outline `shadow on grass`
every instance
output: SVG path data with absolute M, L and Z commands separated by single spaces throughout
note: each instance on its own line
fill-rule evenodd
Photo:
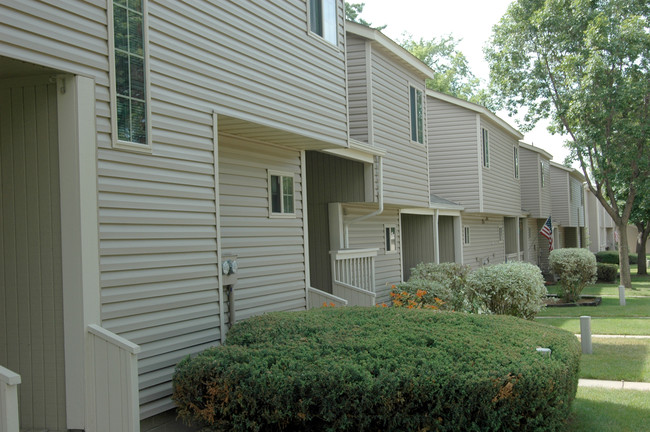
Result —
M 572 414 L 569 419 L 566 430 L 573 432 L 603 432 L 608 431 L 627 432 L 648 431 L 648 418 L 650 418 L 650 404 L 647 392 L 618 390 L 583 389 L 579 389 L 577 397 L 573 404 Z

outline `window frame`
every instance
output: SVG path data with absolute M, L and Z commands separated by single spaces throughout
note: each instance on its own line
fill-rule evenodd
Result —
M 498 228 L 498 242 L 500 243 L 504 243 L 505 235 L 504 229 L 504 225 L 499 225 Z
M 424 91 L 420 88 L 410 83 L 408 91 L 409 97 L 409 117 L 410 141 L 414 143 L 424 144 L 425 128 L 425 124 Z
M 514 145 L 513 150 L 513 154 L 514 172 L 514 176 L 515 180 L 520 178 L 519 163 L 519 156 L 518 151 L 519 147 Z
M 269 218 L 296 218 L 296 182 L 294 173 L 281 171 L 267 170 L 268 207 Z M 291 194 L 293 201 L 293 212 L 284 212 L 284 199 L 286 195 L 284 189 L 284 178 L 291 178 L 292 182 L 292 189 Z M 280 200 L 281 212 L 273 212 L 273 202 L 272 179 L 274 177 L 280 177 Z
M 546 184 L 545 177 L 545 165 L 543 160 L 540 160 L 540 186 L 541 188 L 545 188 Z
M 148 0 L 141 0 L 143 17 L 142 22 L 143 63 L 145 116 L 146 122 L 145 130 L 146 134 L 146 143 L 121 140 L 118 136 L 117 84 L 115 35 L 114 26 L 114 0 L 107 1 L 107 16 L 109 63 L 109 86 L 111 137 L 112 148 L 149 154 L 152 153 L 152 139 L 151 134 L 152 130 L 151 121 L 151 103 L 149 55 L 149 35 L 148 12 Z
M 482 163 L 484 168 L 490 168 L 490 159 L 489 136 L 489 132 L 487 128 L 481 127 L 481 137 L 482 159 Z
M 463 245 L 470 245 L 471 243 L 471 231 L 470 226 L 466 225 L 464 226 L 463 227 Z
M 383 229 L 384 227 L 384 250 L 385 254 L 396 254 L 398 251 L 397 227 L 396 224 L 384 224 Z M 389 237 L 389 231 L 394 231 L 394 239 L 392 239 L 394 243 L 394 247 L 390 249 L 391 240 Z
M 338 48 L 339 44 L 338 25 L 338 2 L 335 0 L 309 0 L 307 3 L 307 24 L 308 34 L 309 34 L 315 37 L 319 40 L 333 47 Z M 333 39 L 325 32 L 326 24 L 325 17 L 326 19 L 325 10 L 326 2 L 330 2 L 334 9 L 334 13 L 333 20 L 334 18 Z M 314 3 L 319 3 L 321 32 L 319 34 L 318 29 L 313 29 L 312 22 L 312 18 L 314 13 Z

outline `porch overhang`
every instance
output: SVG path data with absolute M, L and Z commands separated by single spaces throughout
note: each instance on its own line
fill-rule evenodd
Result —
M 281 124 L 268 120 L 256 118 L 241 118 L 218 112 L 218 130 L 220 134 L 232 135 L 255 141 L 267 143 L 299 150 L 315 150 L 334 149 L 343 150 L 349 148 L 347 136 L 326 138 L 327 134 L 331 133 L 329 129 L 322 126 L 314 125 L 314 130 L 306 133 L 302 130 L 289 124 Z
M 374 163 L 374 156 L 385 156 L 386 151 L 374 147 L 366 143 L 352 139 L 349 139 L 349 148 L 344 148 L 328 149 L 324 150 L 325 153 L 352 160 L 365 163 Z

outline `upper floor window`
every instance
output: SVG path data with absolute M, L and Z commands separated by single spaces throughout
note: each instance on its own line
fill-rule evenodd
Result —
M 482 135 L 482 156 L 483 166 L 489 169 L 490 163 L 489 140 L 489 137 L 488 130 L 484 128 L 481 129 Z
M 336 0 L 309 0 L 309 19 L 310 31 L 320 36 L 334 45 L 337 45 L 337 5 Z
M 114 141 L 117 146 L 123 145 L 132 149 L 148 149 L 150 140 L 149 133 L 149 122 L 150 112 L 148 100 L 146 45 L 146 0 L 112 0 L 112 49 L 111 94 L 113 115 L 112 122 Z
M 410 100 L 411 135 L 411 140 L 419 143 L 423 143 L 424 127 L 423 92 L 410 85 L 410 92 L 409 96 Z
M 543 161 L 540 161 L 540 184 L 543 189 L 545 186 L 545 165 Z
M 514 175 L 515 179 L 519 179 L 519 164 L 518 147 L 514 147 L 513 149 L 514 169 Z
M 269 171 L 269 190 L 270 212 L 270 216 L 291 216 L 295 215 L 294 196 L 294 181 L 293 174 L 289 173 L 277 173 Z

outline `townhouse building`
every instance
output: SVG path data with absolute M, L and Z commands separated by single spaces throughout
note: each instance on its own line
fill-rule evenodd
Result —
M 523 237 L 526 214 L 522 209 L 520 177 L 519 141 L 523 135 L 484 107 L 434 91 L 426 90 L 430 185 L 433 194 L 463 206 L 462 221 L 463 262 L 473 268 L 485 265 L 524 259 L 525 249 Z
M 614 221 L 597 198 L 588 188 L 585 183 L 584 189 L 585 203 L 586 223 L 588 227 L 588 247 L 594 253 L 607 250 L 614 250 L 617 248 L 614 234 L 615 226 Z M 630 231 L 628 228 L 628 235 L 634 243 L 630 249 L 631 252 L 636 250 L 636 235 L 630 236 Z
M 171 407 L 171 377 L 177 360 L 223 341 L 229 322 L 267 311 L 306 309 L 309 283 L 306 178 L 308 151 L 349 148 L 344 4 L 342 0 L 219 2 L 183 2 L 118 0 L 94 2 L 3 1 L 0 6 L 0 104 L 1 216 L 0 365 L 19 374 L 19 421 L 24 430 L 136 430 L 156 427 L 158 419 Z M 414 194 L 426 198 L 428 190 Z
M 587 247 L 587 238 L 585 216 L 585 200 L 583 184 L 585 180 L 583 175 L 577 170 L 551 161 L 551 185 L 553 216 L 554 248 L 577 247 Z

